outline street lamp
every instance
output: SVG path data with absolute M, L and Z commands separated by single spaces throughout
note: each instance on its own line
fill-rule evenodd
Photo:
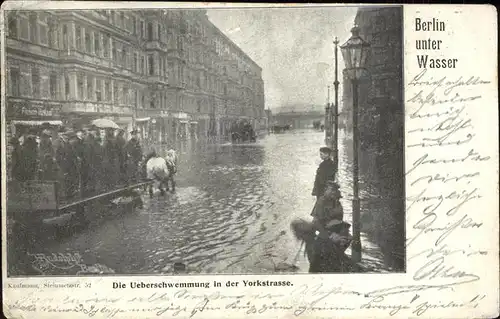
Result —
M 359 143 L 358 112 L 358 84 L 360 80 L 366 73 L 365 65 L 370 51 L 370 44 L 363 40 L 359 35 L 359 28 L 356 26 L 351 29 L 352 35 L 350 39 L 345 44 L 341 46 L 341 50 L 346 66 L 347 73 L 352 85 L 353 107 L 353 156 L 353 189 L 352 212 L 353 233 L 352 252 L 352 258 L 355 263 L 361 261 L 361 249 L 360 232 L 361 228 L 360 221 L 360 210 L 359 187 L 358 183 L 359 175 L 358 153 Z

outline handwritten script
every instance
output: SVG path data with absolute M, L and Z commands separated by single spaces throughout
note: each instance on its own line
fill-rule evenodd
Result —
M 407 115 L 407 160 L 406 182 L 409 187 L 407 193 L 407 237 L 408 261 L 412 266 L 411 274 L 414 281 L 423 284 L 412 287 L 400 287 L 408 291 L 434 289 L 451 291 L 458 286 L 464 285 L 481 280 L 481 274 L 474 265 L 483 262 L 488 252 L 479 247 L 464 242 L 464 237 L 473 238 L 482 235 L 485 215 L 475 208 L 483 197 L 483 191 L 481 181 L 484 177 L 484 167 L 491 159 L 491 155 L 478 148 L 476 130 L 481 123 L 476 123 L 473 116 L 481 102 L 485 88 L 491 82 L 478 75 L 463 75 L 452 78 L 447 76 L 434 77 L 425 69 L 411 77 L 408 85 L 406 106 L 409 111 Z M 379 291 L 385 295 L 402 290 L 391 288 Z M 461 303 L 455 300 L 450 304 L 459 308 Z M 423 305 L 419 312 L 425 312 Z
M 328 316 L 333 311 L 343 311 L 352 312 L 361 310 L 380 311 L 384 314 L 391 316 L 398 314 L 411 314 L 415 316 L 423 316 L 429 309 L 464 308 L 477 308 L 484 296 L 472 294 L 461 299 L 437 302 L 414 293 L 396 297 L 378 295 L 370 297 L 369 292 L 358 292 L 339 287 L 329 287 L 321 283 L 314 285 L 302 285 L 286 293 L 231 293 L 214 290 L 208 293 L 198 293 L 184 289 L 172 292 L 159 293 L 155 292 L 147 294 L 140 293 L 135 297 L 118 296 L 114 297 L 92 297 L 80 298 L 69 295 L 61 297 L 35 297 L 32 292 L 14 302 L 7 302 L 4 309 L 9 313 L 13 314 L 21 311 L 25 313 L 41 312 L 56 315 L 82 314 L 86 317 L 103 317 L 108 318 L 138 315 L 152 317 L 205 318 L 208 314 L 215 317 L 222 312 L 239 316 L 257 314 L 265 317 L 274 316 L 280 313 L 289 312 L 295 317 L 307 317 L 312 314 Z

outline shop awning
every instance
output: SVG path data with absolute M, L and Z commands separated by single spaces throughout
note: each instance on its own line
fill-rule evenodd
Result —
M 145 122 L 150 120 L 151 118 L 149 117 L 145 117 L 147 118 L 138 118 L 137 117 L 136 122 Z
M 35 126 L 39 126 L 45 123 L 47 123 L 51 125 L 61 125 L 63 124 L 62 121 L 58 120 L 48 120 L 44 121 L 34 120 L 12 120 L 11 123 L 15 125 L 20 125 Z

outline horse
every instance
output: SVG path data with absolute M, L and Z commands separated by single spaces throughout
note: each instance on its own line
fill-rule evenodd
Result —
M 158 182 L 158 187 L 162 195 L 166 195 L 163 186 L 168 185 L 168 179 L 171 173 L 168 168 L 166 160 L 163 158 L 155 154 L 147 161 L 146 166 L 147 178 L 151 180 Z M 153 195 L 153 185 L 149 185 L 149 192 L 151 198 Z

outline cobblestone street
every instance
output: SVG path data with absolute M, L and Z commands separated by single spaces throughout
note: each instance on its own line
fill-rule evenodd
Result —
M 318 147 L 323 144 L 324 133 L 309 130 L 265 136 L 255 144 L 234 145 L 230 144 L 185 147 L 180 150 L 180 161 L 177 182 L 177 192 L 163 197 L 157 192 L 152 199 L 143 192 L 143 207 L 93 225 L 67 238 L 34 249 L 34 253 L 80 253 L 87 264 L 102 264 L 120 274 L 140 274 L 169 273 L 174 262 L 181 262 L 186 264 L 190 273 L 273 273 L 280 262 L 293 263 L 300 268 L 297 272 L 308 272 L 308 263 L 303 251 L 299 252 L 300 244 L 293 236 L 290 230 L 290 222 L 296 218 L 310 219 L 309 215 L 314 204 L 311 192 L 315 174 L 319 162 Z M 346 221 L 351 222 L 349 153 L 341 142 L 340 180 Z M 377 247 L 362 234 L 364 254 L 362 264 L 371 270 L 382 271 L 382 257 Z

